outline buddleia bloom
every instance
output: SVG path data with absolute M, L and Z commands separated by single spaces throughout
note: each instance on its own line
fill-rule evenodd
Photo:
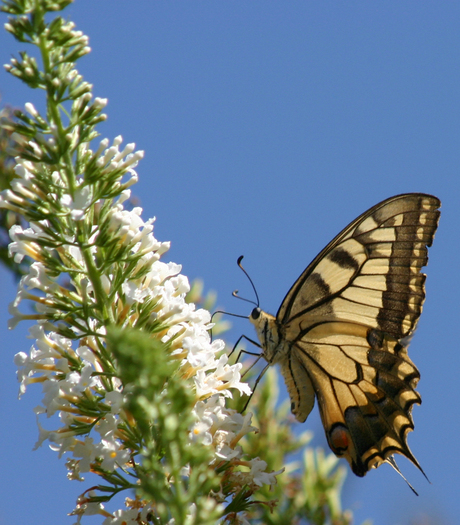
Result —
M 124 145 L 121 136 L 95 144 L 97 124 L 105 119 L 106 98 L 93 98 L 92 88 L 76 70 L 74 62 L 89 52 L 88 38 L 60 17 L 45 21 L 46 9 L 54 12 L 66 6 L 69 0 L 44 3 L 31 14 L 21 2 L 11 0 L 5 8 L 12 15 L 5 27 L 21 42 L 40 43 L 43 72 L 35 58 L 23 53 L 5 68 L 32 88 L 41 87 L 47 95 L 45 116 L 30 103 L 17 113 L 12 140 L 18 145 L 12 185 L 0 194 L 0 207 L 12 211 L 24 221 L 11 227 L 9 253 L 15 263 L 27 268 L 10 308 L 10 329 L 25 320 L 32 324 L 29 336 L 34 340 L 29 352 L 21 351 L 15 357 L 22 396 L 32 384 L 40 383 L 44 395 L 36 410 L 39 432 L 36 448 L 44 443 L 66 460 L 68 479 L 84 481 L 89 474 L 101 477 L 80 495 L 73 513 L 79 522 L 84 515 L 101 514 L 106 525 L 121 523 L 212 523 L 231 514 L 234 522 L 250 496 L 263 485 L 273 486 L 277 479 L 261 459 L 246 457 L 241 444 L 242 437 L 257 430 L 251 424 L 251 414 L 242 415 L 226 406 L 235 392 L 246 395 L 252 391 L 241 379 L 241 364 L 229 364 L 223 340 L 210 340 L 211 313 L 186 301 L 190 285 L 179 264 L 164 259 L 171 243 L 158 241 L 154 235 L 154 219 L 143 220 L 142 209 L 131 204 L 131 189 L 138 179 L 136 168 L 144 153 L 131 144 Z M 109 512 L 104 506 L 114 495 L 127 490 L 126 508 Z M 231 502 L 236 495 L 244 505 Z
M 52 449 L 67 457 L 68 478 L 80 480 L 90 471 L 104 473 L 120 468 L 127 469 L 134 456 L 133 445 L 125 429 L 134 425 L 123 411 L 123 384 L 117 376 L 117 363 L 107 351 L 105 340 L 107 323 L 141 328 L 167 344 L 171 359 L 180 361 L 180 372 L 185 379 L 193 382 L 196 398 L 193 414 L 195 422 L 190 429 L 190 440 L 215 449 L 214 464 L 232 466 L 231 478 L 234 492 L 240 487 L 275 482 L 275 477 L 252 463 L 243 459 L 244 454 L 238 443 L 247 432 L 253 432 L 250 415 L 243 416 L 225 407 L 225 400 L 236 390 L 243 394 L 250 394 L 249 386 L 241 381 L 241 364 L 229 364 L 222 339 L 211 342 L 209 332 L 211 325 L 209 312 L 186 302 L 185 297 L 190 287 L 178 264 L 161 261 L 170 243 L 160 242 L 153 236 L 153 220 L 143 222 L 140 208 L 124 209 L 130 190 L 125 188 L 113 199 L 98 198 L 98 189 L 86 184 L 84 175 L 78 176 L 76 196 L 71 196 L 64 176 L 58 171 L 47 172 L 45 167 L 17 158 L 16 178 L 11 190 L 2 192 L 0 207 L 19 209 L 30 221 L 28 227 L 14 226 L 11 231 L 10 255 L 19 263 L 25 256 L 33 261 L 19 284 L 17 296 L 10 307 L 10 328 L 22 320 L 36 321 L 29 332 L 35 341 L 29 352 L 19 352 L 16 357 L 21 396 L 30 384 L 41 383 L 44 395 L 40 406 L 36 408 L 40 423 L 38 446 L 47 440 Z M 97 162 L 102 170 L 119 172 L 119 177 L 137 178 L 134 169 L 143 152 L 124 154 L 120 151 L 121 137 L 110 145 L 103 140 Z M 109 515 L 100 504 L 95 504 L 89 494 L 81 498 L 74 512 L 78 515 L 97 512 L 107 516 L 107 523 L 117 523 L 117 514 Z M 40 416 L 50 417 L 58 415 L 59 423 L 46 431 Z M 145 505 L 136 502 L 136 512 L 125 510 L 138 519 Z M 23 305 L 25 299 L 35 305 L 33 313 L 27 313 Z M 86 148 L 85 153 L 91 160 L 95 154 Z M 246 466 L 245 473 L 234 466 Z M 44 218 L 53 211 L 53 219 Z M 52 190 L 45 193 L 45 184 Z M 36 214 L 39 220 L 30 220 Z

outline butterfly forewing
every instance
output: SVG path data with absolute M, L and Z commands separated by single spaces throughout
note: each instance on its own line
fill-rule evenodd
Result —
M 346 457 L 355 473 L 362 477 L 371 467 L 377 467 L 394 453 L 403 454 L 419 467 L 407 444 L 407 434 L 414 428 L 411 412 L 413 404 L 422 402 L 415 388 L 419 378 L 418 370 L 407 355 L 407 345 L 419 318 L 425 296 L 424 286 L 425 276 L 420 269 L 427 264 L 427 246 L 431 245 L 438 224 L 440 201 L 435 197 L 423 194 L 405 194 L 387 199 L 364 213 L 343 230 L 314 260 L 302 274 L 285 297 L 275 319 L 263 313 L 258 319 L 251 318 L 257 329 L 267 360 L 271 363 L 279 362 L 290 394 L 293 413 L 299 421 L 304 421 L 313 407 L 313 390 L 317 397 L 323 424 L 330 447 L 339 456 Z

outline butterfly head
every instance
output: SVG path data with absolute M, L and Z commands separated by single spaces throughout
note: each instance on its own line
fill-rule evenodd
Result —
M 282 343 L 282 339 L 280 329 L 275 317 L 265 312 L 260 307 L 255 307 L 250 314 L 249 319 L 254 326 L 263 351 L 263 357 L 271 364 L 278 361 L 279 359 L 280 344 Z
M 271 326 L 275 323 L 275 318 L 269 314 L 265 312 L 259 307 L 255 307 L 250 314 L 249 319 L 255 327 L 258 336 L 262 346 L 264 349 L 266 346 L 267 336 L 271 330 Z

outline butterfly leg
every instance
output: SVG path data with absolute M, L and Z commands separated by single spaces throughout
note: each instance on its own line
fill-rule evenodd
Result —
M 250 402 L 258 384 L 262 378 L 268 368 L 269 368 L 270 364 L 267 364 L 259 375 L 256 380 L 251 394 L 248 398 L 246 403 L 241 411 L 241 413 L 245 412 L 246 408 L 248 407 L 249 403 Z M 259 360 L 257 359 L 256 361 L 250 368 Z M 245 372 L 246 374 L 249 370 L 249 369 Z M 259 358 L 262 357 L 260 354 Z
M 251 343 L 257 347 L 262 348 L 260 344 L 244 335 L 241 335 L 236 342 L 228 356 L 229 357 L 233 354 L 240 343 L 243 339 L 244 339 Z M 238 363 L 242 353 L 255 356 L 259 356 L 260 354 L 261 353 L 250 352 L 244 349 L 242 349 L 238 354 L 238 356 L 236 360 Z

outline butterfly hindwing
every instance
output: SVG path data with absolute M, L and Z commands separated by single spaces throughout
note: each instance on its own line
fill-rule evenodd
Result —
M 407 444 L 407 435 L 414 427 L 411 412 L 413 404 L 422 402 L 415 389 L 419 378 L 418 370 L 407 355 L 407 346 L 421 313 L 425 295 L 424 286 L 425 276 L 420 269 L 427 264 L 427 247 L 431 245 L 439 218 L 439 199 L 423 194 L 407 194 L 390 198 L 378 204 L 353 221 L 318 255 L 302 274 L 285 297 L 275 318 L 255 308 L 250 318 L 255 325 L 268 363 L 279 363 L 290 395 L 293 413 L 299 421 L 304 421 L 312 409 L 316 393 L 323 424 L 330 447 L 339 456 L 346 457 L 356 475 L 362 476 L 385 461 L 392 462 L 391 456 L 395 453 L 403 454 L 419 467 Z
M 329 323 L 330 327 L 320 324 L 321 330 L 312 329 L 311 342 L 300 341 L 291 348 L 291 355 L 303 362 L 303 368 L 307 370 L 317 396 L 322 420 L 330 447 L 337 455 L 346 457 L 356 475 L 363 476 L 372 466 L 377 466 L 394 453 L 402 453 L 418 466 L 406 443 L 407 433 L 414 428 L 411 413 L 412 404 L 420 402 L 420 397 L 415 390 L 419 375 L 417 370 L 407 355 L 406 349 L 395 339 L 376 330 L 342 323 Z

